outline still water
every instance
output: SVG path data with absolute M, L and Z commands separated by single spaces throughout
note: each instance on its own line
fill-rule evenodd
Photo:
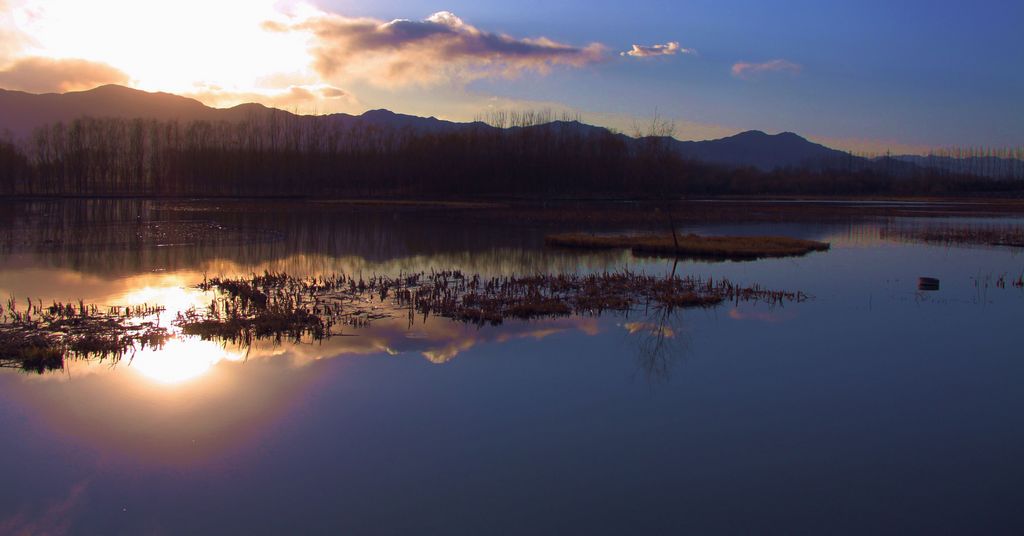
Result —
M 1020 348 L 1024 290 L 997 282 L 1024 274 L 1024 252 L 1010 248 L 934 246 L 889 238 L 892 226 L 948 225 L 1021 226 L 1017 218 L 852 218 L 848 221 L 692 222 L 686 230 L 712 234 L 778 234 L 829 241 L 833 250 L 794 259 L 712 263 L 634 258 L 628 251 L 585 253 L 544 249 L 543 235 L 563 227 L 467 221 L 395 208 L 170 204 L 134 201 L 10 204 L 0 222 L 0 295 L 112 305 L 161 304 L 167 321 L 178 311 L 208 304 L 211 296 L 194 288 L 206 276 L 285 271 L 298 276 L 334 272 L 373 274 L 454 269 L 487 275 L 630 270 L 712 277 L 813 295 L 809 302 L 772 307 L 755 303 L 728 304 L 711 309 L 562 318 L 480 327 L 438 319 L 388 318 L 319 343 L 232 345 L 183 337 L 117 362 L 70 361 L 65 370 L 41 375 L 0 369 L 0 533 L 142 534 L 235 533 L 288 534 L 537 534 L 964 533 L 1019 534 L 1024 528 L 1024 353 Z M 921 275 L 941 279 L 939 292 L 918 291 Z

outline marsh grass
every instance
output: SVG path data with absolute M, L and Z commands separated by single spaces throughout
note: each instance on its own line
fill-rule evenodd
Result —
M 206 280 L 198 288 L 218 293 L 205 311 L 190 310 L 178 315 L 175 323 L 186 334 L 245 343 L 258 339 L 321 340 L 337 334 L 333 328 L 347 326 L 364 327 L 376 320 L 406 315 L 411 325 L 420 316 L 425 322 L 431 315 L 477 325 L 498 325 L 509 319 L 528 320 L 576 315 L 595 316 L 608 312 L 628 313 L 636 309 L 713 307 L 727 301 L 757 301 L 775 304 L 804 301 L 808 297 L 800 292 L 773 291 L 756 286 L 739 286 L 727 280 L 656 276 L 625 271 L 583 275 L 575 274 L 494 277 L 470 276 L 456 271 L 364 277 L 339 274 L 299 279 L 284 273 L 266 273 L 243 278 Z
M 768 290 L 757 286 L 741 286 L 724 279 L 650 275 L 628 271 L 581 274 L 485 277 L 452 271 L 364 277 L 339 274 L 302 278 L 276 272 L 237 278 L 205 279 L 197 288 L 214 294 L 208 307 L 179 312 L 173 323 L 181 335 L 246 345 L 271 338 L 275 343 L 320 341 L 341 333 L 345 327 L 365 327 L 378 320 L 407 316 L 409 324 L 434 316 L 476 325 L 498 325 L 510 319 L 527 320 L 570 316 L 598 316 L 608 312 L 629 314 L 635 311 L 667 311 L 692 308 L 710 308 L 726 302 L 754 301 L 777 305 L 809 299 L 804 293 Z M 81 302 L 44 305 L 40 300 L 19 302 L 12 297 L 0 311 L 0 366 L 41 373 L 64 368 L 67 358 L 110 359 L 117 361 L 141 348 L 160 347 L 175 334 L 159 325 L 160 306 L 111 307 L 104 309 Z
M 684 257 L 736 260 L 752 260 L 760 258 L 800 256 L 816 251 L 828 251 L 831 244 L 817 241 L 775 236 L 700 236 L 693 234 L 679 235 L 675 241 L 671 234 L 655 235 L 598 235 L 582 233 L 549 235 L 545 239 L 545 244 L 552 247 L 587 249 L 629 249 L 639 255 L 666 255 Z
M 1018 226 L 997 226 L 985 227 L 961 225 L 951 225 L 949 226 L 932 226 L 905 228 L 901 227 L 883 229 L 880 234 L 882 238 L 901 241 L 920 242 L 941 245 L 979 245 L 1024 248 L 1024 227 Z
M 162 308 L 145 305 L 125 307 L 111 307 L 103 309 L 94 305 L 87 305 L 80 301 L 76 304 L 55 302 L 45 307 L 41 301 L 26 300 L 23 305 L 12 297 L 5 305 L 0 305 L 0 368 L 14 368 L 37 373 L 63 369 L 68 358 L 119 360 L 139 349 L 162 346 L 171 336 L 166 329 L 146 319 L 162 312 Z
M 1000 289 L 1014 288 L 1017 289 L 1024 289 L 1024 271 L 1020 275 L 1014 276 L 1004 273 L 997 276 L 990 274 L 984 277 L 974 279 L 974 287 L 981 288 L 987 289 L 993 287 Z

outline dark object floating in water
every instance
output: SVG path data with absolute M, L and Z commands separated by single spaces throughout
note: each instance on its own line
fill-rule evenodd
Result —
M 940 280 L 936 278 L 926 277 L 919 278 L 919 283 L 918 287 L 920 291 L 940 291 Z

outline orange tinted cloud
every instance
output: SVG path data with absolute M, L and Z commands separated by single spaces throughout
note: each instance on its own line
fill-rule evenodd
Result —
M 78 59 L 57 59 L 38 57 L 21 58 L 0 72 L 0 87 L 37 93 L 63 92 L 87 89 L 106 84 L 126 84 L 129 80 L 128 74 L 106 64 Z
M 249 103 L 255 103 L 270 107 L 306 113 L 331 113 L 358 105 L 358 100 L 347 91 L 329 85 L 315 84 L 313 85 L 295 85 L 282 89 L 262 89 L 258 91 L 236 91 L 215 86 L 203 86 L 199 90 L 186 93 L 184 95 L 198 100 L 209 106 L 224 108 Z
M 793 74 L 799 74 L 803 69 L 801 65 L 782 59 L 778 59 L 760 63 L 738 62 L 733 65 L 731 71 L 734 77 L 747 79 L 760 74 L 775 72 L 787 72 Z
M 463 83 L 482 78 L 515 76 L 528 71 L 545 73 L 555 66 L 579 67 L 602 60 L 606 49 L 600 44 L 576 47 L 544 38 L 519 38 L 483 31 L 468 24 L 450 12 L 439 12 L 422 21 L 400 19 L 387 22 L 366 18 L 349 18 L 334 14 L 320 13 L 289 24 L 269 22 L 264 25 L 265 29 L 278 32 L 305 32 L 311 34 L 314 69 L 328 80 L 355 76 L 379 86 L 428 85 L 450 82 Z

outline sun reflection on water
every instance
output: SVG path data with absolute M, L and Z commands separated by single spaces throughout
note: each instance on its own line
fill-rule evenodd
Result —
M 195 284 L 191 281 L 187 282 L 174 278 L 168 280 L 147 282 L 146 286 L 137 287 L 128 291 L 122 296 L 114 297 L 116 301 L 134 306 L 146 304 L 151 305 L 158 305 L 164 308 L 166 313 L 172 318 L 178 313 L 193 307 L 200 308 L 209 303 L 209 299 L 201 291 L 185 287 Z
M 201 377 L 217 364 L 224 360 L 236 362 L 243 360 L 245 356 L 240 351 L 232 350 L 217 343 L 191 338 L 171 339 L 162 349 L 150 348 L 140 351 L 133 357 L 129 366 L 133 371 L 146 378 L 161 384 L 169 385 L 180 384 Z

